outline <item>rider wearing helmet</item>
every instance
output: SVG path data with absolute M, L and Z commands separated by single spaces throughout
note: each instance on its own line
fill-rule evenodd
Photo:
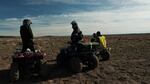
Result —
M 93 33 L 92 37 L 91 42 L 97 42 L 97 37 L 96 33 Z
M 30 25 L 32 24 L 31 20 L 27 19 L 24 19 L 23 22 L 23 24 L 20 28 L 20 33 L 22 40 L 23 45 L 22 52 L 25 52 L 27 49 L 28 47 L 31 51 L 35 52 L 35 50 L 33 44 L 34 44 L 33 41 L 33 35 Z
M 96 35 L 97 33 L 97 42 L 99 42 L 104 48 L 108 47 L 106 45 L 106 40 L 105 36 L 102 35 L 100 31 L 97 31 Z

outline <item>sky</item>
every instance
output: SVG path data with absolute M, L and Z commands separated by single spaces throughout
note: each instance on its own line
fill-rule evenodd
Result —
M 0 13 L 0 35 L 7 36 L 19 36 L 20 27 L 22 24 L 23 19 L 27 19 L 26 18 L 31 20 L 33 24 L 31 26 L 34 35 L 37 36 L 43 36 L 47 35 L 62 36 L 70 35 L 72 31 L 71 25 L 71 21 L 75 20 L 78 24 L 80 29 L 83 33 L 85 35 L 93 35 L 91 34 L 97 31 L 101 31 L 103 35 L 104 34 L 120 34 L 141 33 L 150 33 L 150 23 L 149 25 L 150 19 L 150 1 L 148 0 L 1 0 L 0 7 L 1 12 Z

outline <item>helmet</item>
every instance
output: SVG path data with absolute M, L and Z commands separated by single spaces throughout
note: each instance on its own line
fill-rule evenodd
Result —
M 32 24 L 31 20 L 29 19 L 24 19 L 23 21 L 23 25 L 28 25 Z
M 73 25 L 77 25 L 77 23 L 74 19 L 71 23 Z
M 93 33 L 93 37 L 96 37 L 97 36 L 96 33 Z
M 96 34 L 98 35 L 96 36 L 101 36 L 101 32 L 99 31 L 98 30 Z

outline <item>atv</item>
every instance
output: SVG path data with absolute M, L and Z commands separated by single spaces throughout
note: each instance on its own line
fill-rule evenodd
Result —
M 81 72 L 83 68 L 83 67 L 87 67 L 89 69 L 94 69 L 98 66 L 99 62 L 99 60 L 97 56 L 96 57 L 97 53 L 95 53 L 95 49 L 93 44 L 91 43 L 80 43 L 77 45 L 69 45 L 68 47 L 64 48 L 61 49 L 59 54 L 58 55 L 56 61 L 57 59 L 57 64 L 60 66 L 64 66 L 68 68 L 72 71 L 76 73 Z
M 30 52 L 32 51 L 28 50 L 27 51 L 23 53 L 19 52 L 22 50 L 20 49 L 16 49 L 15 53 L 14 54 L 13 56 L 12 54 L 12 62 L 10 66 L 10 79 L 11 81 L 15 81 L 19 79 L 25 78 L 28 79 L 32 76 L 36 75 L 41 76 L 45 76 L 47 75 L 46 71 L 47 72 L 46 64 L 43 60 L 43 59 L 46 54 L 43 52 L 39 50 L 34 51 L 36 52 Z
M 110 54 L 107 50 L 107 49 L 100 47 L 99 43 L 93 42 L 95 43 L 81 43 L 75 46 L 73 45 L 67 46 L 69 47 L 63 48 L 61 49 L 59 54 L 58 55 L 56 61 L 57 59 L 57 64 L 60 66 L 64 66 L 69 68 L 72 71 L 76 73 L 81 72 L 83 68 L 83 66 L 85 66 L 89 68 L 90 69 L 96 69 L 94 68 L 98 67 L 99 61 L 103 60 L 104 61 L 109 60 Z

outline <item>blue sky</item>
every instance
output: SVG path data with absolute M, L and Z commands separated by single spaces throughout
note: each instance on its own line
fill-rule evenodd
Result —
M 104 34 L 110 34 L 141 33 L 150 33 L 150 23 L 149 25 L 150 17 L 150 1 L 146 0 L 12 0 L 14 1 L 6 0 L 1 0 L 0 7 L 1 12 L 0 15 L 0 35 L 11 36 L 19 36 L 19 28 L 21 24 L 22 26 L 22 20 L 26 18 L 28 18 L 32 20 L 33 24 L 31 25 L 33 32 L 35 36 L 52 35 L 70 35 L 72 31 L 70 23 L 72 20 L 76 20 L 78 23 L 80 28 L 83 32 L 83 34 L 89 34 L 89 35 L 99 30 L 100 31 Z

